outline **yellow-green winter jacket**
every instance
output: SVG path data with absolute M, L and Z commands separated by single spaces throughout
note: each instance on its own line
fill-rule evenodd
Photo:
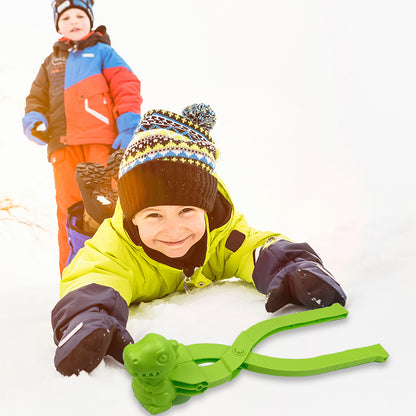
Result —
M 94 283 L 116 289 L 129 306 L 132 302 L 149 301 L 163 297 L 171 293 L 193 287 L 202 288 L 216 281 L 236 277 L 251 283 L 254 264 L 254 250 L 263 245 L 270 237 L 285 238 L 282 235 L 270 232 L 261 232 L 250 227 L 241 213 L 236 212 L 230 197 L 223 183 L 219 180 L 216 208 L 205 216 L 207 226 L 205 259 L 200 267 L 196 268 L 191 276 L 186 276 L 182 270 L 157 261 L 149 256 L 142 247 L 133 241 L 126 229 L 122 209 L 118 202 L 113 218 L 105 220 L 96 233 L 85 245 L 63 272 L 63 277 L 60 284 L 60 296 L 62 297 L 74 290 Z M 221 212 L 218 216 L 216 211 Z

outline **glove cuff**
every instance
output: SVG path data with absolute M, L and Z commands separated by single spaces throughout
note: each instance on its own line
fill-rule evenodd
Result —
M 127 112 L 122 114 L 117 118 L 116 122 L 119 134 L 120 133 L 125 132 L 125 133 L 129 133 L 133 134 L 139 123 L 141 119 L 141 115 L 136 113 L 131 112 Z
M 91 284 L 75 290 L 69 293 L 60 300 L 53 309 L 51 315 L 51 321 L 54 334 L 54 343 L 58 344 L 69 324 L 75 316 L 93 308 L 97 311 L 102 311 L 114 318 L 119 322 L 122 327 L 126 327 L 129 312 L 127 304 L 120 294 L 112 288 L 96 284 Z
M 301 260 L 307 260 L 322 264 L 322 262 L 317 253 L 306 243 L 295 243 L 287 240 L 281 239 L 262 249 L 254 267 L 253 274 L 253 281 L 257 289 L 261 293 L 266 294 L 271 290 L 278 287 L 274 281 L 281 270 L 286 267 L 290 262 Z M 284 275 L 280 277 L 283 279 Z

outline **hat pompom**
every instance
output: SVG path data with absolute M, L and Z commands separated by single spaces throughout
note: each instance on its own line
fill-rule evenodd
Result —
M 201 127 L 207 129 L 208 131 L 212 129 L 216 122 L 216 117 L 215 113 L 209 105 L 201 103 L 202 104 L 193 104 L 185 108 L 182 112 L 183 116 L 184 116 Z

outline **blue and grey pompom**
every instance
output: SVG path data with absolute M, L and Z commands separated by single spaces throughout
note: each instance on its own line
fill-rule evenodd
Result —
M 202 103 L 200 104 L 194 104 L 187 107 L 181 113 L 187 118 L 201 127 L 210 130 L 213 128 L 216 122 L 216 117 L 215 113 L 210 106 Z

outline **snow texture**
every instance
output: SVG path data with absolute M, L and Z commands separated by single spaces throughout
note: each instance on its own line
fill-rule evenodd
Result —
M 322 375 L 299 378 L 272 377 L 243 371 L 236 379 L 174 408 L 169 414 L 182 415 L 242 414 L 321 415 L 407 414 L 414 404 L 414 324 L 412 314 L 415 285 L 416 236 L 415 165 L 416 64 L 414 51 L 416 3 L 412 1 L 328 0 L 275 1 L 213 0 L 207 3 L 191 0 L 121 1 L 98 0 L 94 8 L 96 25 L 106 24 L 114 47 L 142 80 L 143 112 L 157 107 L 178 112 L 191 103 L 210 103 L 219 120 L 211 133 L 221 152 L 217 171 L 225 181 L 238 208 L 255 228 L 279 231 L 297 241 L 306 241 L 315 248 L 347 293 L 349 316 L 344 320 L 287 331 L 264 341 L 254 351 L 280 357 L 308 357 L 379 343 L 391 354 L 386 364 L 373 363 Z M 2 43 L 0 98 L 1 129 L 0 134 L 0 285 L 0 407 L 2 415 L 147 415 L 133 396 L 127 371 L 112 359 L 107 359 L 92 373 L 66 379 L 53 368 L 54 347 L 49 314 L 58 299 L 58 274 L 54 191 L 51 166 L 47 163 L 45 148 L 28 141 L 20 128 L 27 93 L 41 63 L 56 39 L 49 2 L 11 1 L 0 28 Z M 136 340 L 153 331 L 186 344 L 212 342 L 231 344 L 239 332 L 261 320 L 303 309 L 290 306 L 271 316 L 264 310 L 264 297 L 249 285 L 233 280 L 187 294 L 179 294 L 131 308 L 128 329 Z

